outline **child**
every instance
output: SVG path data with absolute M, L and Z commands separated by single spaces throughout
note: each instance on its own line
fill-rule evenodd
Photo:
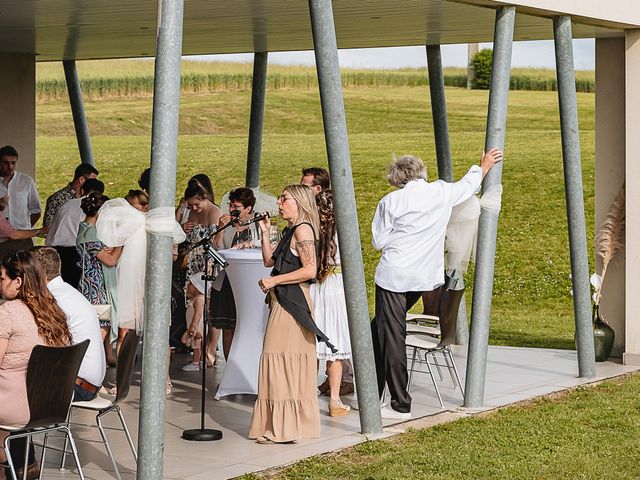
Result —
M 182 367 L 182 371 L 199 371 L 202 367 L 202 334 L 204 303 L 204 292 L 205 288 L 201 273 L 196 273 L 189 278 L 186 288 L 186 308 L 187 306 L 186 316 L 188 327 L 182 337 L 182 343 L 189 345 L 193 348 L 193 361 L 188 363 Z

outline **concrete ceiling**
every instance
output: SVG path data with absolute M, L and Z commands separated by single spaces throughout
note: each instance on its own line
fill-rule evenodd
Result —
M 0 0 L 0 51 L 37 54 L 37 61 L 68 60 L 154 56 L 157 0 Z M 458 1 L 436 0 L 333 0 L 334 12 L 339 48 L 358 48 L 391 46 L 485 42 L 492 40 L 495 12 L 492 7 L 501 2 L 464 0 Z M 288 51 L 313 49 L 307 0 L 185 0 L 185 17 L 183 51 L 185 55 L 251 52 L 256 51 Z M 551 20 L 540 15 L 542 11 L 524 7 L 516 17 L 515 40 L 535 40 L 552 38 Z M 614 36 L 620 35 L 624 25 L 609 21 L 579 18 L 574 26 L 575 38 Z

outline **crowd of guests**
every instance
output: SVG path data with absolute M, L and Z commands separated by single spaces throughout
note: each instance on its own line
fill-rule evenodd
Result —
M 279 215 L 287 224 L 280 241 L 274 244 L 270 218 L 248 225 L 244 221 L 254 217 L 256 200 L 253 190 L 243 187 L 230 191 L 227 214 L 216 204 L 212 182 L 204 173 L 190 178 L 174 214 L 181 233 L 174 238 L 174 306 L 174 317 L 182 311 L 184 326 L 179 342 L 193 349 L 193 359 L 181 368 L 191 372 L 217 363 L 217 345 L 222 335 L 222 356 L 228 357 L 237 321 L 233 291 L 224 272 L 218 272 L 209 292 L 204 291 L 205 249 L 198 243 L 209 237 L 213 249 L 260 248 L 265 266 L 272 267 L 271 275 L 260 280 L 259 286 L 266 294 L 270 311 L 260 363 L 258 395 L 252 415 L 249 437 L 260 443 L 279 443 L 319 436 L 320 423 L 317 389 L 329 396 L 329 415 L 336 417 L 350 413 L 340 396 L 354 391 L 350 341 L 329 172 L 321 168 L 304 168 L 300 183 L 286 186 L 277 200 Z M 131 189 L 124 198 L 108 199 L 97 169 L 85 163 L 78 166 L 70 183 L 47 198 L 42 228 L 34 228 L 42 212 L 32 178 L 15 170 L 19 155 L 11 146 L 0 148 L 0 292 L 6 303 L 0 306 L 0 404 L 13 406 L 0 412 L 0 425 L 24 425 L 28 420 L 25 381 L 26 367 L 31 349 L 38 344 L 60 346 L 91 339 L 90 346 L 77 379 L 75 399 L 92 400 L 101 388 L 107 365 L 113 365 L 122 339 L 130 328 L 142 331 L 146 243 L 145 220 L 149 205 L 149 168 L 139 177 L 139 189 Z M 411 399 L 407 390 L 405 316 L 422 292 L 434 289 L 444 282 L 444 234 L 452 208 L 476 193 L 487 171 L 502 158 L 500 151 L 492 150 L 457 183 L 428 182 L 423 161 L 406 155 L 392 164 L 388 179 L 398 189 L 384 197 L 377 207 L 372 227 L 374 247 L 383 251 L 376 272 L 376 312 L 372 327 L 379 390 L 381 397 L 387 384 L 391 398 L 390 406 L 382 408 L 383 418 L 410 418 Z M 317 386 L 319 360 L 326 363 L 326 381 Z M 211 325 L 208 338 L 202 338 L 202 326 L 206 311 Z M 98 319 L 96 306 L 110 306 L 110 316 Z M 32 236 L 46 235 L 45 247 L 33 247 Z M 167 394 L 171 393 L 171 381 L 167 377 Z M 231 222 L 233 227 L 216 233 Z

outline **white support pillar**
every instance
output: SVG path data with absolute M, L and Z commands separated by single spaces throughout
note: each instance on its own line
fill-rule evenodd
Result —
M 596 88 L 595 99 L 595 221 L 596 233 L 606 218 L 609 209 L 625 179 L 625 38 L 604 38 L 596 40 L 595 63 Z M 621 357 L 625 349 L 625 249 L 617 253 L 614 261 L 609 264 L 606 279 L 603 287 L 600 312 L 615 331 L 615 339 L 612 356 Z M 595 256 L 596 271 L 601 271 L 601 259 Z
M 640 235 L 640 155 L 640 135 L 638 135 L 638 125 L 640 125 L 640 90 L 638 86 L 640 82 L 640 29 L 626 30 L 625 37 L 625 139 L 626 205 L 626 263 L 625 282 L 627 294 L 625 298 L 625 349 L 623 360 L 625 364 L 640 365 L 640 296 L 638 292 L 640 288 Z
M 35 178 L 36 133 L 35 108 L 36 95 L 35 90 L 35 56 L 30 54 L 6 53 L 0 52 L 0 62 L 3 66 L 3 72 L 0 76 L 0 104 L 4 113 L 0 116 L 0 146 L 11 145 L 15 147 L 19 154 L 18 170 Z

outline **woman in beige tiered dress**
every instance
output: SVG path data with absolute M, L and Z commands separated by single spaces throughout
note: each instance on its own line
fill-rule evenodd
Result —
M 271 276 L 260 280 L 259 285 L 268 295 L 270 310 L 260 362 L 258 397 L 254 407 L 249 436 L 259 443 L 284 443 L 306 438 L 317 438 L 320 433 L 320 420 L 317 393 L 316 339 L 329 343 L 328 339 L 315 325 L 312 315 L 313 308 L 309 293 L 309 282 L 314 281 L 317 273 L 317 249 L 316 240 L 319 230 L 318 213 L 312 188 L 302 185 L 292 185 L 285 188 L 278 200 L 280 216 L 290 224 L 274 252 L 270 243 L 268 220 L 261 222 L 263 259 L 265 266 L 274 266 Z

